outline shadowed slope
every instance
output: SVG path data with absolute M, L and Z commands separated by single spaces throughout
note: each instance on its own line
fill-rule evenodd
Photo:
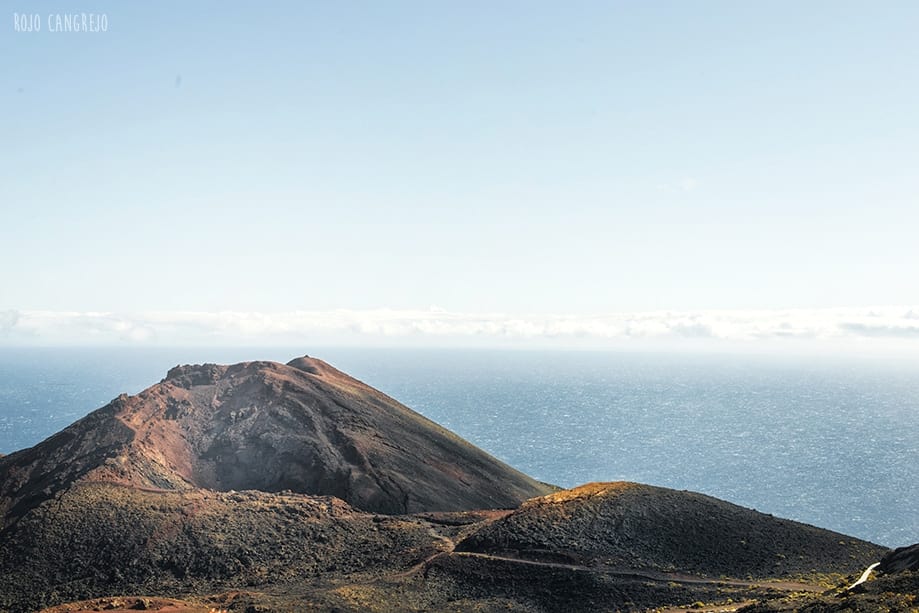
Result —
M 914 545 L 899 548 L 889 553 L 882 559 L 878 568 L 878 572 L 889 574 L 905 571 L 919 571 L 919 544 L 912 544 Z
M 590 484 L 527 501 L 516 511 L 474 533 L 457 546 L 457 551 L 492 553 L 508 552 L 513 555 L 538 559 L 547 555 L 580 563 L 599 563 L 622 568 L 644 568 L 709 575 L 776 577 L 813 572 L 853 572 L 880 558 L 887 550 L 870 543 L 804 524 L 777 518 L 700 494 L 624 482 Z
M 296 585 L 322 575 L 357 572 L 367 568 L 402 568 L 414 562 L 416 555 L 426 555 L 431 541 L 426 524 L 399 517 L 359 513 L 337 498 L 261 492 L 217 492 L 206 490 L 154 492 L 103 483 L 82 483 L 62 493 L 57 499 L 37 506 L 0 537 L 0 610 L 22 613 L 65 601 L 123 593 L 173 595 L 194 590 L 209 591 L 249 585 Z
M 285 365 L 271 362 L 252 362 L 226 366 L 210 364 L 173 368 L 164 380 L 135 396 L 122 396 L 35 447 L 0 458 L 0 512 L 10 520 L 77 481 L 114 483 L 134 487 L 173 490 L 195 489 L 283 491 L 336 496 L 363 510 L 387 513 L 514 507 L 526 498 L 547 493 L 551 488 L 522 474 L 385 395 L 318 360 L 304 356 Z

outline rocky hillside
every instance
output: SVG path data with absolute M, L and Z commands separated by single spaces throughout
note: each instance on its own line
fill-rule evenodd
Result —
M 109 484 L 86 483 L 65 491 L 57 500 L 36 507 L 19 522 L 0 535 L 0 610 L 31 611 L 47 604 L 109 594 L 173 595 L 194 591 L 207 593 L 246 586 L 294 586 L 326 574 L 346 574 L 372 568 L 405 568 L 436 551 L 424 521 L 358 512 L 337 498 L 255 492 L 217 492 L 206 490 L 175 492 L 151 492 Z
M 531 479 L 385 395 L 318 360 L 304 356 L 285 365 L 271 362 L 252 362 L 226 366 L 210 364 L 172 368 L 164 380 L 135 396 L 122 396 L 35 447 L 0 458 L 0 513 L 9 521 L 74 484 L 84 482 L 114 483 L 137 488 L 180 491 L 193 489 L 282 491 L 335 496 L 362 510 L 387 513 L 515 507 L 525 499 L 552 491 L 551 487 Z
M 819 572 L 853 572 L 879 560 L 887 550 L 870 543 L 804 524 L 777 518 L 700 494 L 624 482 L 594 483 L 530 500 L 514 512 L 474 533 L 459 544 L 457 550 L 535 559 L 565 560 L 579 564 L 604 564 L 612 567 L 687 572 L 702 576 L 780 577 Z
M 880 565 L 877 569 L 879 573 L 886 574 L 891 574 L 903 571 L 919 571 L 919 544 L 915 544 L 910 546 L 898 548 L 886 555 L 881 561 Z
M 162 613 L 345 611 L 349 612 L 456 611 L 497 612 L 735 610 L 743 601 L 754 611 L 831 610 L 842 602 L 854 603 L 852 610 L 909 610 L 916 573 L 914 549 L 899 550 L 884 558 L 879 578 L 845 592 L 862 568 L 880 560 L 888 550 L 853 538 L 749 510 L 704 495 L 630 483 L 597 483 L 563 491 L 530 479 L 388 397 L 314 358 L 300 358 L 286 365 L 268 362 L 175 367 L 162 381 L 137 395 L 120 397 L 33 448 L 0 458 L 0 613 L 26 613 L 53 606 L 52 612 L 156 610 Z
M 359 512 L 337 498 L 262 492 L 150 491 L 118 485 L 86 482 L 32 509 L 24 518 L 0 534 L 0 611 L 23 613 L 51 605 L 95 597 L 94 602 L 56 609 L 62 611 L 117 610 L 117 602 L 164 612 L 226 610 L 237 612 L 296 611 L 386 612 L 415 611 L 645 611 L 659 607 L 759 599 L 773 607 L 777 595 L 827 589 L 781 571 L 752 578 L 739 573 L 711 576 L 687 568 L 687 551 L 668 547 L 668 525 L 652 515 L 645 535 L 626 530 L 617 547 L 631 551 L 635 558 L 612 557 L 604 541 L 617 531 L 616 517 L 591 507 L 570 508 L 568 518 L 556 516 L 550 525 L 530 512 L 547 501 L 541 498 L 525 503 L 521 511 L 490 511 L 392 516 Z M 541 549 L 470 549 L 470 544 L 520 522 L 524 509 L 533 521 L 524 522 L 534 530 L 553 532 L 559 539 L 540 543 Z M 797 541 L 802 556 L 821 550 L 822 534 L 803 528 Z M 752 533 L 769 531 L 772 518 L 737 508 L 751 517 L 742 527 Z M 838 574 L 853 565 L 850 557 L 839 560 L 812 558 L 820 570 Z M 727 550 L 734 534 L 728 526 L 711 547 L 697 544 L 701 554 Z M 682 521 L 685 530 L 697 533 L 706 517 L 689 512 Z M 576 501 L 584 494 L 584 487 L 556 494 L 555 500 Z M 749 550 L 746 557 L 768 561 L 775 550 Z M 187 601 L 182 609 L 170 601 L 177 597 Z
M 784 597 L 763 600 L 742 609 L 743 613 L 788 613 L 795 612 L 818 613 L 875 612 L 900 613 L 914 613 L 919 610 L 919 544 L 894 550 L 883 557 L 879 564 L 864 582 L 856 584 L 849 579 L 837 586 L 835 590 L 817 594 L 795 594 Z

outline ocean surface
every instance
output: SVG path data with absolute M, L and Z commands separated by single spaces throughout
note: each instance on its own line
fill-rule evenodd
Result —
M 630 480 L 705 493 L 758 510 L 828 528 L 894 547 L 919 541 L 919 366 L 916 362 L 836 358 L 676 354 L 451 350 L 317 349 L 308 352 L 378 388 L 537 479 L 565 486 L 600 480 Z M 0 349 L 0 454 L 31 446 L 123 392 L 135 393 L 161 380 L 169 368 L 179 363 L 234 362 L 255 359 L 289 360 L 304 352 L 290 349 L 29 349 Z

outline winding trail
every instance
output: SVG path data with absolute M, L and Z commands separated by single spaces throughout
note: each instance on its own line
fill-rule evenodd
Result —
M 802 591 L 816 593 L 824 591 L 824 587 L 803 582 L 763 580 L 755 581 L 748 581 L 737 579 L 713 579 L 685 574 L 660 572 L 642 569 L 622 569 L 600 566 L 588 566 L 568 563 L 531 560 L 476 552 L 456 552 L 454 540 L 439 533 L 432 527 L 428 532 L 443 548 L 404 571 L 391 577 L 401 579 L 424 571 L 431 562 L 442 556 L 453 556 L 489 560 L 515 564 L 603 574 L 617 578 L 668 583 L 672 582 L 690 585 L 726 586 L 746 588 L 771 589 L 790 592 Z
M 527 565 L 598 573 L 628 579 L 649 580 L 659 582 L 673 582 L 685 584 L 729 586 L 752 588 L 772 588 L 784 591 L 797 591 L 822 592 L 826 588 L 808 583 L 785 581 L 774 581 L 766 579 L 755 581 L 747 581 L 736 579 L 712 579 L 683 574 L 659 572 L 641 569 L 620 569 L 598 566 L 597 567 L 555 562 L 545 562 L 474 552 L 451 552 L 454 556 L 473 557 Z M 442 553 L 431 557 L 431 559 L 444 554 Z
M 439 533 L 432 527 L 427 531 L 436 541 L 444 544 L 444 549 L 438 551 L 417 563 L 408 569 L 393 576 L 393 578 L 404 578 L 423 571 L 431 561 L 440 556 L 453 553 L 455 548 L 455 542 L 450 538 Z

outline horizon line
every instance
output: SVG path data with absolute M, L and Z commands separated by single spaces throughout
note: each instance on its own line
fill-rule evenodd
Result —
M 59 310 L 0 310 L 0 347 L 97 345 L 102 346 L 312 346 L 477 347 L 610 349 L 664 345 L 675 346 L 715 345 L 740 347 L 783 346 L 787 347 L 818 346 L 875 349 L 919 350 L 919 306 L 894 306 L 779 309 L 723 309 L 623 311 L 590 314 L 473 312 L 451 311 L 437 307 L 425 309 L 344 309 L 268 311 L 240 310 L 152 310 L 135 312 Z

